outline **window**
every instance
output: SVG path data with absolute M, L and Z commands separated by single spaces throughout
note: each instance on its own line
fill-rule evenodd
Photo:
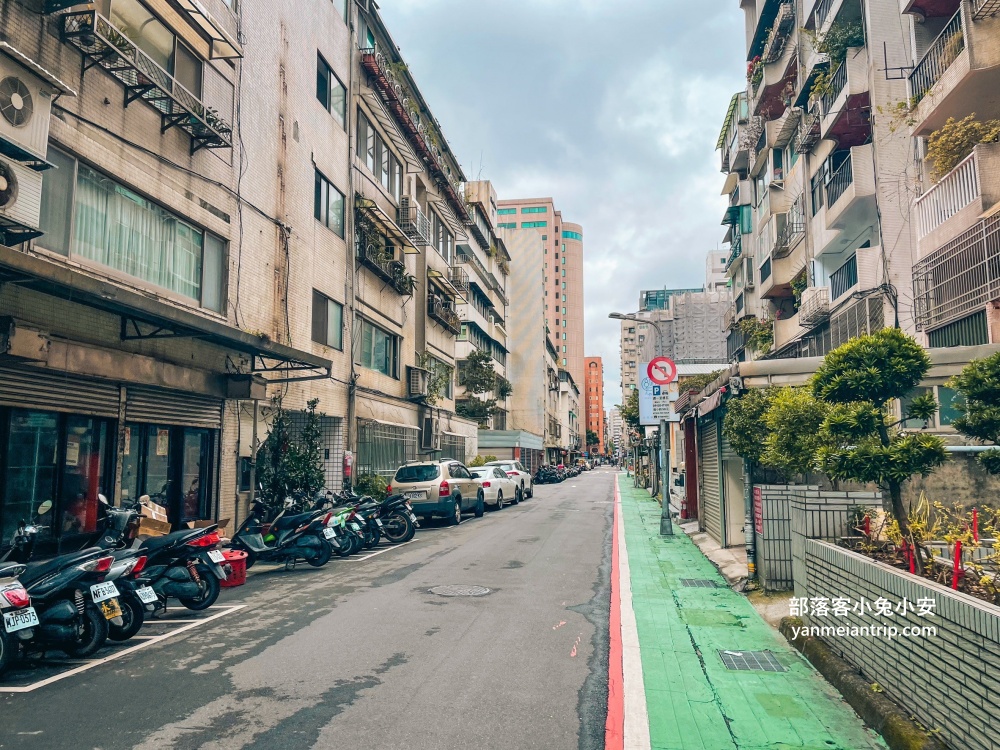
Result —
M 541 238 L 543 240 L 541 241 L 546 241 L 548 236 L 543 234 Z M 546 251 L 547 253 L 547 248 Z
M 442 257 L 450 264 L 453 262 L 454 252 L 454 236 L 450 231 L 446 223 L 433 211 L 430 212 L 431 235 L 432 243 Z
M 497 212 L 498 215 L 512 215 L 517 213 L 517 208 L 505 208 L 503 209 L 498 209 Z
M 343 350 L 343 306 L 313 289 L 312 302 L 312 340 L 339 350 Z
M 563 231 L 562 234 L 563 238 L 575 240 L 582 241 L 582 234 L 577 232 L 571 231 Z
M 363 112 L 358 111 L 358 129 L 356 151 L 357 155 L 365 164 L 369 171 L 389 194 L 398 201 L 402 194 L 403 169 L 400 161 L 391 150 L 387 142 L 383 139 Z
M 512 222 L 510 223 L 499 223 L 497 228 L 504 229 L 517 229 L 517 222 Z
M 441 392 L 441 396 L 446 399 L 452 399 L 454 396 L 453 390 L 454 380 L 454 368 L 436 357 L 430 356 L 426 365 L 433 376 L 441 376 L 443 380 L 443 387 Z
M 49 159 L 58 166 L 43 183 L 40 224 L 46 234 L 37 241 L 40 247 L 80 260 L 101 265 L 197 302 L 206 309 L 222 312 L 226 296 L 225 290 L 226 240 L 194 226 L 175 214 L 137 194 L 65 153 L 49 148 Z
M 566 259 L 564 255 L 561 260 L 561 264 L 564 265 L 565 265 L 566 261 Z
M 344 238 L 344 222 L 345 196 L 318 171 L 315 171 L 314 217 L 339 236 Z
M 538 214 L 547 213 L 547 207 L 525 207 L 521 209 L 521 214 Z
M 810 182 L 811 202 L 811 206 L 812 216 L 815 216 L 823 206 L 823 170 L 821 169 L 817 174 L 812 177 Z
M 347 16 L 348 0 L 333 0 L 333 4 L 338 11 L 342 19 L 347 20 Z M 223 0 L 227 2 L 229 0 Z
M 321 55 L 318 55 L 317 70 L 317 99 L 335 118 L 341 126 L 345 126 L 346 110 L 346 90 L 331 68 Z
M 355 327 L 355 333 L 356 343 L 354 347 L 355 362 L 362 366 L 374 370 L 390 377 L 398 379 L 398 360 L 399 338 L 368 321 L 359 317 Z
M 537 221 L 533 222 L 521 222 L 521 228 L 543 228 L 547 226 L 547 222 L 543 221 Z

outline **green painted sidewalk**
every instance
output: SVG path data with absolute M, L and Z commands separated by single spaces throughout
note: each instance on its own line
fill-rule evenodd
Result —
M 636 489 L 619 477 L 628 560 L 649 720 L 651 747 L 656 750 L 783 750 L 797 747 L 812 750 L 861 750 L 886 747 L 879 736 L 867 728 L 843 699 L 792 647 L 763 620 L 744 597 L 730 590 L 713 565 L 682 531 L 667 539 L 659 537 L 660 507 L 644 490 Z M 724 666 L 717 651 L 771 651 L 787 672 L 731 671 Z M 716 580 L 720 588 L 682 587 L 681 578 Z

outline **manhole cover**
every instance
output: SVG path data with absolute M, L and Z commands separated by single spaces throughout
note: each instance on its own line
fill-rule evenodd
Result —
M 472 585 L 445 585 L 433 587 L 429 592 L 440 596 L 453 597 L 458 597 L 462 596 L 473 597 L 485 596 L 491 593 L 490 589 L 482 586 Z
M 742 671 L 755 671 L 784 672 L 788 670 L 777 661 L 772 652 L 766 650 L 761 651 L 718 650 L 719 655 L 727 669 Z
M 687 587 L 693 587 L 714 588 L 719 587 L 715 581 L 708 579 L 680 579 L 682 586 Z

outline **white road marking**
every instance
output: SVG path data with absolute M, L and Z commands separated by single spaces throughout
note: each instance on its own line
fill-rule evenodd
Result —
M 359 558 L 355 557 L 350 560 L 356 562 L 364 561 L 373 557 L 399 548 L 418 541 L 416 537 L 406 542 L 387 547 L 377 552 L 375 552 Z
M 615 490 L 615 500 L 619 506 L 618 521 L 616 530 L 619 552 L 619 580 L 622 642 L 624 719 L 624 750 L 649 750 L 651 746 L 646 698 L 645 694 L 635 613 L 632 604 L 630 572 L 619 489 L 616 481 Z
M 244 608 L 247 605 L 231 605 L 218 608 L 221 610 L 206 618 L 197 620 L 150 620 L 149 624 L 179 624 L 183 623 L 182 627 L 173 629 L 168 633 L 158 636 L 136 636 L 133 640 L 144 639 L 142 642 L 102 658 L 86 661 L 74 668 L 27 686 L 13 687 L 0 686 L 0 693 L 28 693 L 128 655 L 197 627 L 208 623 Z M 217 608 L 212 606 L 209 610 Z

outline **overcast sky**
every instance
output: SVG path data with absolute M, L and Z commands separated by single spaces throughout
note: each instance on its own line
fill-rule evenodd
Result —
M 719 245 L 724 234 L 720 223 L 725 207 L 716 141 L 731 94 L 745 86 L 743 54 L 743 14 L 733 0 L 380 0 L 380 12 L 469 179 L 491 179 L 501 198 L 552 196 L 566 221 L 583 224 L 585 255 L 586 355 L 604 357 L 606 408 L 620 401 L 618 323 L 607 318 L 609 311 L 634 312 L 640 289 L 697 286 L 704 283 L 705 253 Z

